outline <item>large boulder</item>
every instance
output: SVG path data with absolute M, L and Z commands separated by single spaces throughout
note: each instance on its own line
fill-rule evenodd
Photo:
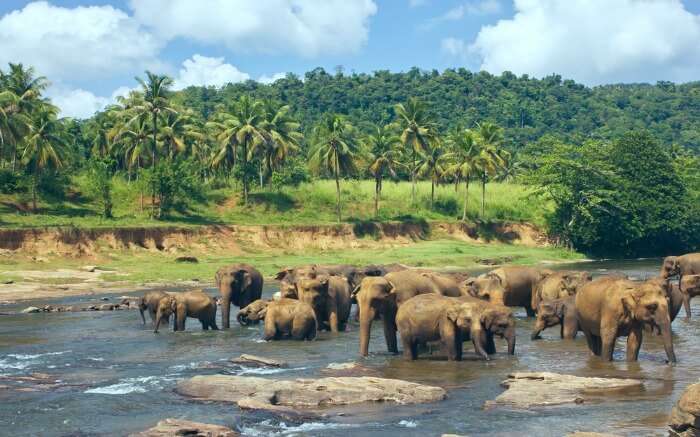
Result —
M 571 403 L 579 404 L 592 399 L 598 399 L 613 392 L 628 389 L 640 389 L 644 386 L 641 380 L 608 378 L 582 377 L 546 372 L 528 372 L 511 374 L 508 379 L 501 384 L 506 390 L 494 400 L 486 402 L 485 406 L 490 407 L 501 405 L 522 408 L 556 405 Z
M 169 418 L 159 422 L 152 428 L 135 434 L 131 434 L 130 437 L 163 437 L 180 436 L 203 437 L 236 437 L 240 434 L 227 427 L 177 419 Z
M 323 408 L 372 402 L 392 402 L 400 404 L 413 404 L 439 401 L 446 397 L 445 389 L 400 380 L 371 377 L 332 377 L 316 379 L 278 380 L 255 377 L 220 375 L 210 376 L 196 376 L 178 383 L 176 390 L 181 395 L 204 401 L 232 402 L 245 409 L 265 410 L 284 414 L 297 413 L 301 410 L 307 414 Z
M 700 437 L 700 383 L 696 383 L 687 387 L 672 410 L 669 422 L 670 430 L 671 435 L 686 437 Z

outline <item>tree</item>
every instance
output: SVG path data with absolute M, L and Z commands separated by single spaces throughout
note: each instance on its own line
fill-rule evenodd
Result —
M 478 139 L 477 143 L 478 147 L 478 153 L 476 159 L 476 163 L 481 176 L 482 188 L 482 196 L 481 213 L 482 219 L 485 215 L 485 197 L 486 183 L 489 177 L 495 175 L 502 168 L 506 165 L 508 154 L 505 150 L 501 149 L 503 138 L 503 129 L 492 123 L 486 122 L 477 124 Z
M 269 100 L 263 103 L 264 116 L 263 131 L 264 141 L 255 143 L 253 153 L 257 152 L 260 156 L 261 162 L 261 169 L 263 166 L 269 179 L 273 171 L 277 169 L 292 153 L 298 151 L 303 136 L 299 131 L 300 125 L 290 114 L 290 107 L 287 105 L 280 106 Z M 261 170 L 260 174 L 260 185 L 263 186 L 263 174 Z
M 375 217 L 378 217 L 379 201 L 382 189 L 383 178 L 387 173 L 393 177 L 396 177 L 395 168 L 399 164 L 397 154 L 397 148 L 400 144 L 400 138 L 392 132 L 389 126 L 374 126 L 371 134 L 367 136 L 365 140 L 366 146 L 369 149 L 370 157 L 368 169 L 375 181 L 375 190 L 374 213 Z
M 39 178 L 44 171 L 59 169 L 62 165 L 62 154 L 67 145 L 61 125 L 56 116 L 58 109 L 46 103 L 37 113 L 33 121 L 34 128 L 30 135 L 24 140 L 25 147 L 22 153 L 22 160 L 32 177 L 32 210 L 37 211 L 37 193 Z
M 140 105 L 134 107 L 133 109 L 136 114 L 134 118 L 142 117 L 145 114 L 149 114 L 151 119 L 152 151 L 152 166 L 157 165 L 157 146 L 158 122 L 159 116 L 168 112 L 173 113 L 177 112 L 170 106 L 169 98 L 170 96 L 170 91 L 173 81 L 170 77 L 163 75 L 158 75 L 146 70 L 146 79 L 136 78 L 142 89 L 143 99 Z
M 340 115 L 330 113 L 325 115 L 314 129 L 314 144 L 310 156 L 310 165 L 317 171 L 323 169 L 329 171 L 335 179 L 337 197 L 336 201 L 337 221 L 341 223 L 341 203 L 340 180 L 341 175 L 349 175 L 355 172 L 355 159 L 360 154 L 355 138 L 353 126 Z
M 113 203 L 112 202 L 112 180 L 114 161 L 108 158 L 98 158 L 96 157 L 89 162 L 89 188 L 100 207 L 102 217 L 108 219 L 113 217 L 112 212 Z
M 434 204 L 435 186 L 437 182 L 441 179 L 445 172 L 445 166 L 443 165 L 444 157 L 444 149 L 438 144 L 436 144 L 425 152 L 421 154 L 418 162 L 417 163 L 417 175 L 430 177 L 431 183 L 431 193 L 430 208 L 432 209 Z
M 476 144 L 476 133 L 468 129 L 461 129 L 452 133 L 449 139 L 454 151 L 449 155 L 453 162 L 446 170 L 448 174 L 452 174 L 457 180 L 462 179 L 465 183 L 464 204 L 463 208 L 462 221 L 466 221 L 467 217 L 469 186 L 471 177 L 477 169 L 477 160 L 478 148 Z
M 416 204 L 416 174 L 417 170 L 416 161 L 417 153 L 426 152 L 429 148 L 437 139 L 437 129 L 435 124 L 427 112 L 424 103 L 417 98 L 413 97 L 407 100 L 406 104 L 399 104 L 395 105 L 394 109 L 396 116 L 396 121 L 401 130 L 400 139 L 404 146 L 412 157 L 411 175 L 412 183 L 412 200 L 414 207 Z

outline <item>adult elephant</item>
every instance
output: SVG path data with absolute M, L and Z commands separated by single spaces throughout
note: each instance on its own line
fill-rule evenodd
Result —
M 315 314 L 312 307 L 306 303 L 295 299 L 283 298 L 279 300 L 267 300 L 259 299 L 239 311 L 237 318 L 242 325 L 246 325 L 253 321 L 264 320 L 264 340 L 276 340 L 284 338 L 291 338 L 297 340 L 312 340 L 316 337 L 317 325 Z
M 531 308 L 537 312 L 538 307 L 541 302 L 562 299 L 575 295 L 578 289 L 586 283 L 591 281 L 592 277 L 589 272 L 581 271 L 559 271 L 548 275 L 541 280 L 537 285 L 532 295 L 532 299 Z
M 385 337 L 389 353 L 398 353 L 396 334 L 397 328 L 395 322 L 396 313 L 399 307 L 407 300 L 420 294 L 434 293 L 441 294 L 443 290 L 433 279 L 420 273 L 409 270 L 404 270 L 389 273 L 382 277 L 366 277 L 353 292 L 358 304 L 360 316 L 360 355 L 367 357 L 372 323 L 375 318 L 380 315 L 383 321 Z M 454 295 L 450 289 L 445 291 L 455 296 L 460 296 L 459 289 Z
M 168 295 L 166 292 L 158 290 L 150 290 L 145 292 L 143 296 L 138 300 L 138 306 L 142 322 L 145 326 L 146 321 L 145 320 L 144 312 L 148 311 L 150 315 L 151 322 L 155 324 L 157 310 L 160 300 Z M 169 323 L 169 317 L 165 318 L 166 323 Z
M 200 290 L 170 294 L 159 300 L 154 332 L 157 333 L 162 319 L 174 314 L 175 318 L 173 326 L 175 331 L 184 331 L 186 318 L 189 317 L 196 318 L 201 322 L 203 330 L 213 329 L 218 330 L 216 323 L 216 302 L 212 297 Z
M 230 304 L 243 308 L 252 302 L 260 298 L 262 294 L 263 282 L 263 278 L 259 271 L 250 265 L 241 263 L 222 267 L 216 272 L 215 279 L 216 285 L 221 295 L 222 323 L 224 329 L 230 328 Z
M 560 325 L 560 335 L 562 339 L 573 340 L 580 329 L 577 316 L 575 302 L 575 296 L 567 296 L 569 297 L 543 301 L 539 303 L 537 310 L 537 318 L 531 336 L 532 340 L 539 339 L 542 331 L 547 328 Z
M 664 258 L 660 274 L 661 278 L 668 279 L 674 276 L 679 276 L 678 284 L 680 286 L 684 276 L 691 275 L 700 274 L 700 253 L 690 253 L 679 256 L 671 256 Z M 683 305 L 685 309 L 687 319 L 691 319 L 690 296 L 684 296 Z
M 637 361 L 642 341 L 644 325 L 649 325 L 661 333 L 668 361 L 675 364 L 676 360 L 672 340 L 668 298 L 668 282 L 660 278 L 654 278 L 641 283 L 636 283 L 629 280 L 617 278 L 600 278 L 583 286 L 576 295 L 575 304 L 579 324 L 586 337 L 589 348 L 593 354 L 600 356 L 605 360 L 612 361 L 616 337 L 627 336 L 627 361 Z
M 319 329 L 327 329 L 334 333 L 345 331 L 346 325 L 349 318 L 351 306 L 350 288 L 346 278 L 337 276 L 320 276 L 314 279 L 305 279 L 297 281 L 296 287 L 299 300 L 306 303 L 312 307 L 315 314 Z
M 470 280 L 465 283 L 472 295 L 481 299 L 487 300 L 494 304 L 515 307 L 524 307 L 529 317 L 535 316 L 535 312 L 532 307 L 532 296 L 539 282 L 554 272 L 527 267 L 510 266 L 497 269 Z
M 399 308 L 396 317 L 396 325 L 401 336 L 404 358 L 411 360 L 416 360 L 419 345 L 439 340 L 449 360 L 461 360 L 463 343 L 471 338 L 476 354 L 489 361 L 489 353 L 495 353 L 494 334 L 507 339 L 509 353 L 513 355 L 515 346 L 515 321 L 510 310 L 505 307 L 496 305 L 467 296 L 457 298 L 426 294 L 422 294 L 412 298 Z

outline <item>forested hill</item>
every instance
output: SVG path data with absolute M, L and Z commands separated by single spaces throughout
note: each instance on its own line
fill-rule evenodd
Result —
M 372 74 L 331 74 L 318 67 L 301 78 L 290 74 L 268 86 L 254 81 L 227 85 L 221 89 L 198 87 L 191 87 L 177 94 L 176 102 L 200 111 L 206 118 L 218 103 L 229 101 L 246 92 L 257 98 L 270 98 L 290 105 L 307 132 L 325 112 L 336 112 L 348 115 L 351 121 L 361 126 L 365 123 L 387 123 L 393 120 L 392 104 L 403 102 L 409 97 L 418 97 L 425 102 L 444 132 L 458 126 L 472 127 L 476 121 L 492 121 L 505 128 L 506 145 L 513 150 L 548 133 L 572 140 L 587 138 L 615 138 L 632 129 L 649 129 L 662 143 L 682 145 L 700 151 L 700 81 L 678 85 L 673 83 L 608 85 L 590 88 L 557 75 L 536 79 L 507 72 L 497 76 L 485 72 L 473 73 L 465 69 L 425 72 L 416 68 L 400 73 L 378 71 Z

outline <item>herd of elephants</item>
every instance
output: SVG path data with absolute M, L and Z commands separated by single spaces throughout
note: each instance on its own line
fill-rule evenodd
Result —
M 531 339 L 536 339 L 545 328 L 560 326 L 562 339 L 572 339 L 582 330 L 592 353 L 611 361 L 617 337 L 627 336 L 626 360 L 637 361 L 644 332 L 661 336 L 669 363 L 676 362 L 670 326 L 683 305 L 690 318 L 690 298 L 700 294 L 700 252 L 664 258 L 659 277 L 636 282 L 618 274 L 593 279 L 588 272 L 560 271 L 527 267 L 502 267 L 475 277 L 411 269 L 399 265 L 358 267 L 346 265 L 309 265 L 281 270 L 275 278 L 280 281 L 280 290 L 271 300 L 261 299 L 264 278 L 252 265 L 236 264 L 220 268 L 214 277 L 221 296 L 219 302 L 201 290 L 172 293 L 149 291 L 138 301 L 142 319 L 145 324 L 144 312 L 149 311 L 156 333 L 162 322 L 168 323 L 172 315 L 174 330 L 184 330 L 186 317 L 197 318 L 205 329 L 218 329 L 216 322 L 217 303 L 221 305 L 223 329 L 230 328 L 230 305 L 239 307 L 237 319 L 241 326 L 264 321 L 264 339 L 313 340 L 318 330 L 344 331 L 351 314 L 351 305 L 356 302 L 360 329 L 359 354 L 368 355 L 371 326 L 374 320 L 382 320 L 388 352 L 398 353 L 397 330 L 400 334 L 404 358 L 415 360 L 420 347 L 437 341 L 449 360 L 461 360 L 463 342 L 471 340 L 476 353 L 485 359 L 495 353 L 494 336 L 506 339 L 509 355 L 515 352 L 515 319 L 510 307 L 524 307 L 529 317 L 537 317 Z

